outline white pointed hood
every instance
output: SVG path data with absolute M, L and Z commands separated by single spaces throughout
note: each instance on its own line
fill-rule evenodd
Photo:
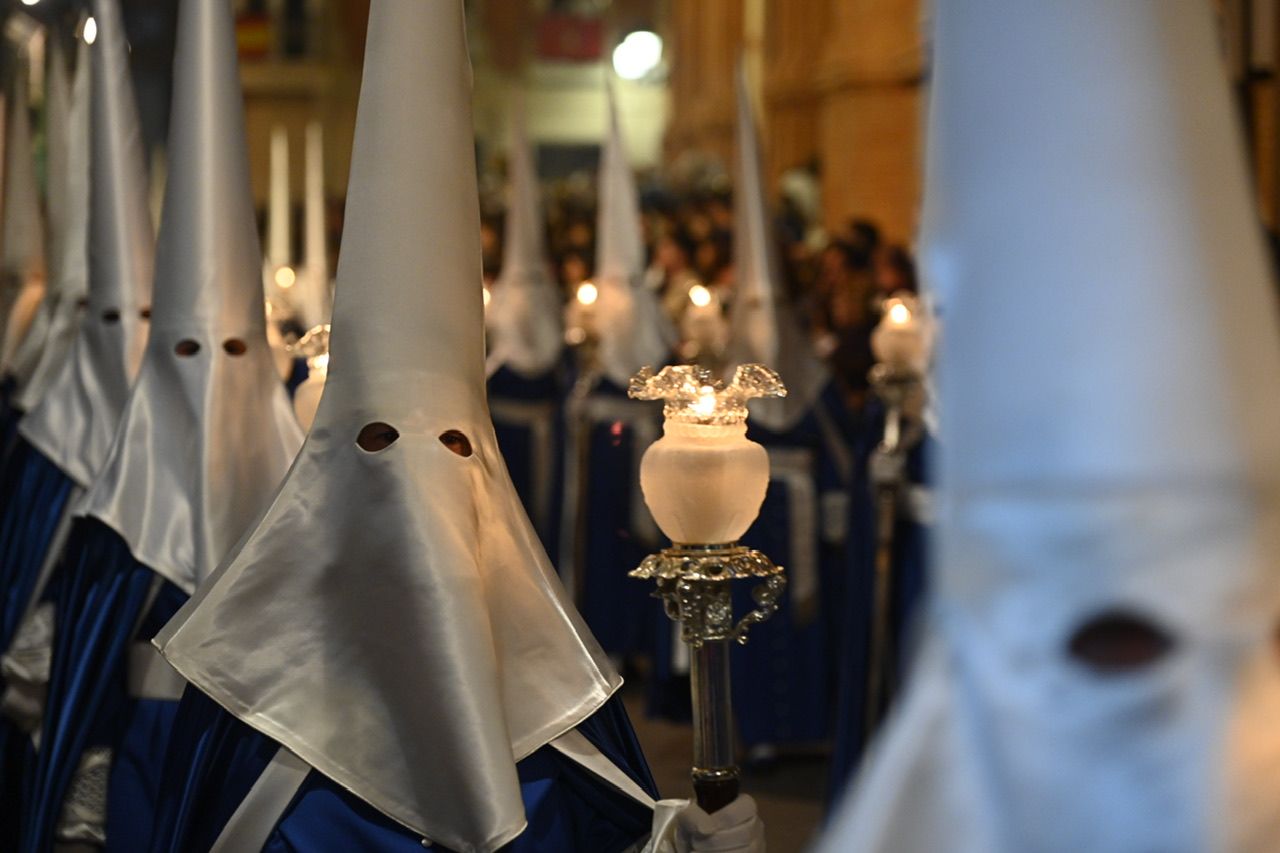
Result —
M 625 388 L 640 367 L 660 365 L 668 361 L 674 342 L 674 330 L 665 316 L 655 294 L 642 284 L 645 261 L 638 194 L 620 128 L 613 88 L 607 84 L 608 122 L 607 135 L 602 149 L 598 180 L 597 247 L 594 282 L 599 288 L 595 311 L 599 324 L 599 358 L 601 371 L 614 384 Z
M 827 383 L 828 376 L 791 309 L 782 281 L 768 209 L 758 131 L 747 85 L 745 65 L 740 62 L 737 77 L 737 133 L 738 151 L 734 241 L 736 288 L 730 316 L 730 342 L 726 357 L 729 376 L 738 365 L 756 363 L 768 365 L 779 373 L 788 390 L 786 397 L 757 401 L 752 408 L 752 421 L 774 432 L 784 432 L 794 427 L 810 411 Z
M 300 289 L 299 302 L 304 325 L 309 329 L 329 322 L 331 311 L 331 281 L 327 253 L 327 233 L 323 146 L 323 129 L 319 122 L 312 122 L 306 128 L 305 145 L 304 252 L 303 265 L 296 287 Z
M 69 81 L 61 38 L 53 38 L 50 45 L 51 64 L 47 128 L 48 174 L 49 245 L 48 282 L 37 320 L 39 338 L 34 327 L 15 353 L 15 369 L 19 376 L 30 374 L 15 396 L 17 408 L 30 412 L 44 397 L 67 358 L 83 312 L 88 291 L 87 251 L 89 208 L 89 146 L 90 76 L 89 45 L 78 37 L 74 77 Z
M 526 378 L 541 376 L 555 365 L 563 349 L 563 334 L 560 296 L 551 276 L 544 244 L 544 226 L 538 182 L 526 129 L 523 105 L 519 104 L 512 110 L 510 139 L 508 149 L 508 186 L 507 213 L 501 273 L 494 284 L 485 319 L 492 339 L 485 369 L 490 376 L 505 365 Z
M 1280 677 L 1273 637 L 1280 609 L 1280 341 L 1273 292 L 1209 4 L 1194 0 L 1143 3 L 971 0 L 935 6 L 934 82 L 927 178 L 926 267 L 944 305 L 938 550 L 931 638 L 891 723 L 824 850 L 980 853 L 1280 850 L 1280 801 L 1272 783 L 1280 769 Z M 1115 652 L 1159 647 L 1161 637 L 1172 645 L 1150 665 L 1106 671 L 1102 666 Z
M 250 193 L 243 113 L 230 5 L 222 0 L 182 0 L 179 10 L 165 201 L 157 244 L 150 333 L 142 364 L 106 464 L 86 497 L 84 511 L 114 528 L 127 541 L 133 556 L 190 593 L 211 572 L 265 506 L 302 441 L 287 395 L 275 374 L 266 340 L 261 281 L 261 260 Z
M 3 243 L 0 259 L 0 304 L 4 325 L 0 330 L 0 375 L 13 373 L 15 351 L 25 338 L 43 294 L 45 279 L 43 218 L 38 195 L 30 115 L 30 53 L 26 45 L 22 45 L 14 58 L 15 69 L 6 103 L 3 221 L 0 226 Z
M 474 164 L 470 77 L 461 0 L 377 0 L 372 4 L 333 320 L 329 380 L 305 445 L 272 506 L 224 566 L 155 640 L 165 657 L 199 689 L 380 811 L 451 850 L 491 852 L 519 834 L 525 821 L 515 763 L 593 714 L 621 682 L 569 602 L 520 504 L 499 452 L 486 403 L 477 184 Z M 357 444 L 358 436 L 371 431 L 398 440 L 374 452 Z M 457 430 L 474 453 L 458 456 L 441 440 Z
M 118 0 L 94 0 L 92 10 L 99 31 L 91 51 L 91 170 L 88 254 L 89 282 L 88 303 L 69 354 L 47 394 L 19 425 L 24 436 L 80 486 L 87 488 L 106 458 L 146 343 L 154 258 L 154 238 L 150 215 L 143 143 L 128 65 L 128 51 Z

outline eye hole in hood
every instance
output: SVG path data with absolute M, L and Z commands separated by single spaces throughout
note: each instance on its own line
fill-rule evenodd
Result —
M 356 440 L 357 445 L 366 452 L 374 453 L 385 449 L 392 445 L 399 437 L 398 431 L 390 425 L 383 422 L 371 422 L 362 428 Z
M 222 346 L 225 352 L 232 356 L 239 356 L 244 354 L 247 350 L 247 345 L 243 340 L 236 338 L 229 338 L 223 342 Z
M 1092 617 L 1075 630 L 1067 645 L 1071 657 L 1100 675 L 1123 675 L 1141 670 L 1160 660 L 1174 648 L 1176 641 L 1172 634 L 1146 616 L 1123 610 L 1111 610 Z
M 119 322 L 121 317 L 120 311 L 116 309 L 108 309 L 102 313 L 102 320 L 109 324 L 114 324 Z
M 196 341 L 192 339 L 183 339 L 175 345 L 174 350 L 177 355 L 184 357 L 189 357 L 195 355 L 200 349 L 200 344 Z
M 461 431 L 455 429 L 451 429 L 446 431 L 439 436 L 439 440 L 452 452 L 462 457 L 470 457 L 473 453 L 472 445 L 468 437 Z

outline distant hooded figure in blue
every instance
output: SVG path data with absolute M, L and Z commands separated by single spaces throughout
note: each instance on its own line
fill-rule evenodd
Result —
M 479 208 L 473 150 L 470 71 L 461 0 L 376 0 L 372 5 L 333 318 L 328 378 L 312 428 L 284 483 L 258 524 L 154 641 L 164 657 L 189 683 L 170 742 L 151 851 L 448 851 L 594 853 L 628 850 L 649 836 L 656 790 L 617 693 L 622 681 L 568 600 L 508 477 L 486 403 Z

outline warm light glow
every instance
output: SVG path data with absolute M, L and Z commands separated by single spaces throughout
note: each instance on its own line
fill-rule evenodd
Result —
M 588 306 L 592 305 L 597 301 L 599 294 L 598 287 L 589 281 L 587 281 L 578 286 L 576 297 L 579 303 L 584 306 Z
M 613 67 L 619 76 L 628 80 L 638 80 L 645 77 L 659 65 L 663 51 L 663 40 L 654 32 L 641 30 L 630 33 L 614 50 L 612 56 Z
M 910 321 L 912 315 L 910 310 L 903 302 L 897 302 L 889 308 L 889 319 L 891 323 L 898 325 L 904 325 Z
M 691 406 L 692 410 L 698 415 L 702 417 L 708 417 L 715 413 L 717 405 L 715 390 L 711 385 L 704 385 L 699 390 L 699 394 L 698 398 Z
M 489 307 L 491 300 L 491 291 L 487 286 L 482 288 L 483 300 L 483 304 L 486 309 Z
M 282 289 L 288 289 L 294 285 L 296 281 L 296 273 L 291 266 L 281 266 L 275 272 L 274 279 L 277 286 Z
M 23 5 L 29 6 L 33 6 L 37 4 L 40 0 L 22 0 Z
M 82 36 L 85 42 L 91 45 L 95 42 L 97 33 L 97 27 L 96 20 L 91 16 L 85 20 L 82 32 Z
M 327 369 L 329 361 L 329 353 L 323 353 L 306 360 L 310 370 L 323 373 L 327 373 Z
M 689 299 L 694 306 L 699 308 L 706 307 L 712 303 L 712 293 L 708 288 L 701 284 L 695 284 L 689 288 Z

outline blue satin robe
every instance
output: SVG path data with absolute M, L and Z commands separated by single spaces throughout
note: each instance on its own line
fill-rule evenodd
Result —
M 649 541 L 633 522 L 637 511 L 647 517 L 648 509 L 636 506 L 638 461 L 648 447 L 638 442 L 633 424 L 625 420 L 592 421 L 586 435 L 587 448 L 586 469 L 580 480 L 584 486 L 580 497 L 582 522 L 575 545 L 578 556 L 579 610 L 604 650 L 616 656 L 650 655 L 659 639 L 654 633 L 662 607 L 651 595 L 654 585 L 627 577 L 645 557 L 668 544 L 660 537 Z M 602 379 L 592 396 L 613 397 L 633 405 L 637 417 L 660 418 L 660 409 L 656 403 L 628 401 L 626 391 Z M 660 426 L 654 438 L 661 436 Z
M 492 417 L 499 447 L 518 495 L 544 547 L 554 562 L 558 563 L 560 510 L 563 500 L 563 464 L 565 448 L 562 395 L 563 379 L 561 366 L 556 366 L 541 377 L 527 379 L 505 367 L 499 368 L 487 382 Z M 551 434 L 550 448 L 541 447 L 532 426 L 519 420 L 506 418 L 502 409 L 504 403 L 545 408 L 545 422 L 541 426 Z M 538 482 L 535 457 L 548 454 L 540 463 L 549 480 Z
M 779 478 L 771 480 L 758 518 L 742 538 L 740 543 L 759 550 L 786 569 L 789 578 L 777 611 L 768 621 L 751 627 L 747 645 L 731 649 L 731 668 L 735 730 L 741 744 L 748 749 L 758 746 L 821 745 L 830 735 L 833 634 L 832 600 L 843 586 L 843 552 L 839 546 L 822 540 L 821 495 L 847 490 L 838 458 L 850 458 L 849 438 L 854 429 L 839 394 L 830 385 L 813 407 L 821 407 L 829 429 L 823 429 L 814 410 L 786 433 L 774 433 L 748 420 L 748 437 L 768 448 L 794 448 L 811 452 L 813 489 L 817 502 L 811 524 L 802 531 L 793 517 L 788 483 Z M 688 719 L 687 677 L 672 674 L 671 655 L 675 640 L 664 615 L 659 621 L 649 713 L 673 719 Z M 790 565 L 793 537 L 809 536 L 815 557 L 818 591 L 807 610 L 794 606 L 794 565 Z M 734 583 L 734 611 L 738 618 L 755 607 L 751 594 L 753 583 Z
M 238 720 L 196 689 L 187 688 L 169 744 L 163 787 L 164 793 L 150 847 L 151 853 L 201 853 L 207 851 L 277 750 L 277 743 Z M 544 747 L 517 765 L 528 821 L 526 832 L 503 849 L 512 853 L 610 853 L 623 850 L 649 834 L 652 810 L 619 792 L 550 747 Z M 317 772 L 311 771 L 276 825 L 263 850 L 272 853 L 422 853 L 421 837 L 396 823 Z M 615 698 L 580 726 L 578 730 L 639 785 L 656 798 L 655 786 L 620 701 Z
M 867 472 L 871 453 L 883 434 L 883 408 L 873 401 L 868 407 L 864 440 L 857 456 L 856 481 L 851 504 L 851 522 L 848 550 L 849 581 L 840 600 L 839 624 L 843 627 L 837 656 L 838 668 L 834 739 L 827 792 L 828 806 L 841 803 L 841 796 L 854 775 L 866 747 L 865 724 L 875 578 L 877 513 L 876 498 Z M 914 630 L 927 583 L 927 529 L 900 509 L 894 521 L 889 636 L 896 674 L 905 674 Z M 926 485 L 931 445 L 927 438 L 908 452 L 905 478 L 911 485 Z M 901 690 L 900 679 L 893 679 L 891 698 Z
M 127 694 L 125 671 L 128 650 L 157 575 L 133 558 L 124 542 L 113 530 L 93 518 L 75 522 L 61 569 L 56 573 L 47 593 L 56 603 L 56 630 L 50 681 L 39 752 L 30 776 L 31 788 L 19 850 L 29 853 L 46 853 L 52 843 L 56 823 L 69 786 L 82 755 L 91 746 L 117 747 L 126 728 L 132 703 Z

